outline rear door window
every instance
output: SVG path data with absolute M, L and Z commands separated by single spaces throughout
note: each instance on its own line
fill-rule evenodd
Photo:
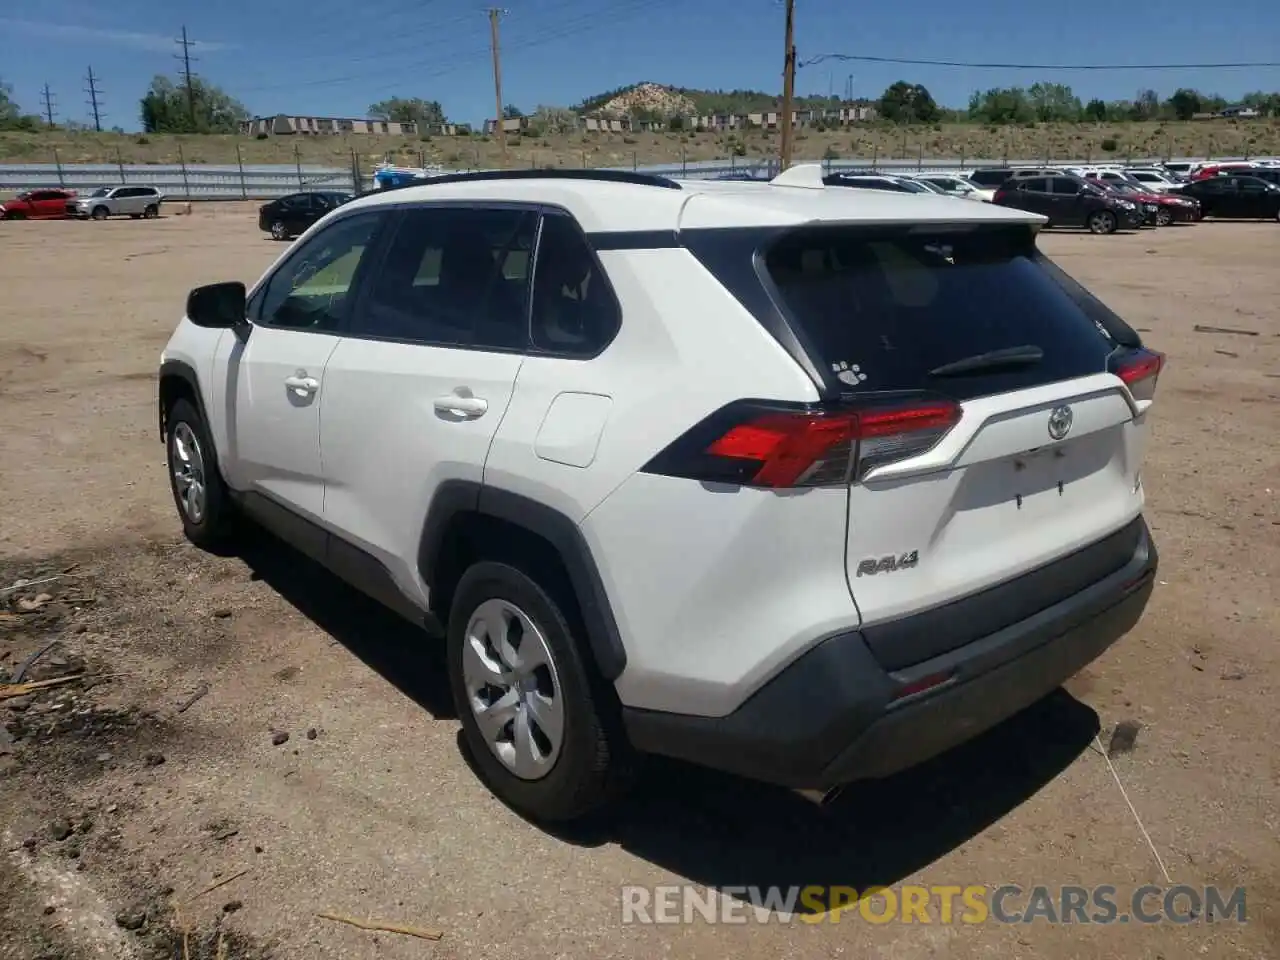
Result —
M 949 227 L 932 228 L 804 228 L 781 237 L 765 254 L 765 266 L 789 319 L 809 341 L 815 362 L 833 371 L 840 381 L 858 391 L 934 390 L 960 399 L 1008 391 L 1102 372 L 1114 342 L 1094 317 L 1106 307 L 1074 297 L 1045 269 L 1031 233 L 1023 227 Z M 1032 365 L 947 376 L 931 374 L 938 367 L 992 351 L 1027 346 L 1041 348 L 1044 356 Z

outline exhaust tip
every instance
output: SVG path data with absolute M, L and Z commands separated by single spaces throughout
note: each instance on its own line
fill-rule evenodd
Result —
M 809 789 L 797 789 L 793 792 L 818 807 L 824 808 L 830 805 L 844 790 L 844 786 L 842 785 L 823 790 Z

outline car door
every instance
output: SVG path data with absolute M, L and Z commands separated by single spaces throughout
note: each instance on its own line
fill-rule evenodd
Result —
M 1269 184 L 1253 176 L 1236 177 L 1238 192 L 1239 216 L 1243 218 L 1269 219 L 1275 215 L 1275 208 L 1272 202 L 1273 194 Z
M 227 436 L 218 446 L 227 451 L 223 465 L 229 485 L 242 492 L 253 492 L 318 522 L 322 512 L 323 490 L 320 449 L 320 404 L 324 389 L 325 366 L 337 343 L 359 282 L 372 259 L 370 250 L 387 215 L 376 208 L 339 220 L 290 251 L 253 294 L 249 316 L 251 327 L 247 336 L 223 335 L 215 362 L 213 393 Z
M 1023 178 L 1016 181 L 1016 187 L 1020 203 L 1017 205 L 1022 209 L 1049 217 L 1052 224 L 1060 223 L 1060 211 L 1056 211 L 1049 189 L 1049 181 L 1045 178 Z
M 325 472 L 324 521 L 342 540 L 377 559 L 401 590 L 422 604 L 427 599 L 416 563 L 419 540 L 434 491 L 444 480 L 482 481 L 491 442 L 504 416 L 528 345 L 529 268 L 538 217 L 533 207 L 433 205 L 402 210 L 344 337 L 328 362 L 321 408 L 321 442 Z
M 288 198 L 288 205 L 286 209 L 286 220 L 291 234 L 301 234 L 315 222 L 317 218 L 313 214 L 312 198 L 310 194 L 300 193 Z
M 66 200 L 65 195 L 58 191 L 50 190 L 36 190 L 30 195 L 31 212 L 30 216 L 34 219 L 45 219 L 65 216 L 65 208 Z
M 1051 200 L 1052 218 L 1055 223 L 1078 225 L 1085 221 L 1085 204 L 1082 199 L 1080 182 L 1068 177 L 1054 177 L 1048 182 Z

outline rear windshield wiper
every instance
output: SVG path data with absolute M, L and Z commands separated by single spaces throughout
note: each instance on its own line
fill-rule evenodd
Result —
M 1042 348 L 1031 344 L 994 350 L 968 357 L 939 366 L 929 371 L 929 376 L 937 377 L 956 376 L 1004 368 L 1034 365 L 1043 359 L 1044 353 Z

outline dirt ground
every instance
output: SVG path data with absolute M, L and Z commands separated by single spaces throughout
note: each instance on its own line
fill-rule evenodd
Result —
M 635 957 L 1086 958 L 1277 957 L 1280 953 L 1280 713 L 1280 443 L 1280 226 L 1209 223 L 1106 237 L 1067 232 L 1044 237 L 1042 246 L 1167 353 L 1144 476 L 1162 566 L 1152 604 L 1137 628 L 1067 688 L 977 741 L 895 779 L 850 790 L 824 812 L 785 792 L 656 761 L 633 799 L 600 823 L 554 835 L 519 819 L 486 793 L 462 756 L 438 653 L 423 637 L 264 537 L 233 558 L 204 555 L 181 540 L 157 438 L 154 369 L 191 285 L 222 279 L 252 280 L 283 249 L 257 232 L 252 206 L 228 206 L 150 221 L 0 224 L 0 682 L 53 640 L 23 679 L 81 677 L 0 705 L 0 960 L 287 958 Z M 855 912 L 826 923 L 623 925 L 620 888 L 687 882 L 702 885 L 1115 885 L 1122 893 L 1164 878 L 1094 739 L 1126 719 L 1142 725 L 1133 749 L 1113 762 L 1174 882 L 1247 887 L 1247 924 L 1063 925 L 870 924 Z M 440 942 L 369 931 L 316 916 L 324 912 L 443 930 Z M 1197 332 L 1198 323 L 1242 332 Z

